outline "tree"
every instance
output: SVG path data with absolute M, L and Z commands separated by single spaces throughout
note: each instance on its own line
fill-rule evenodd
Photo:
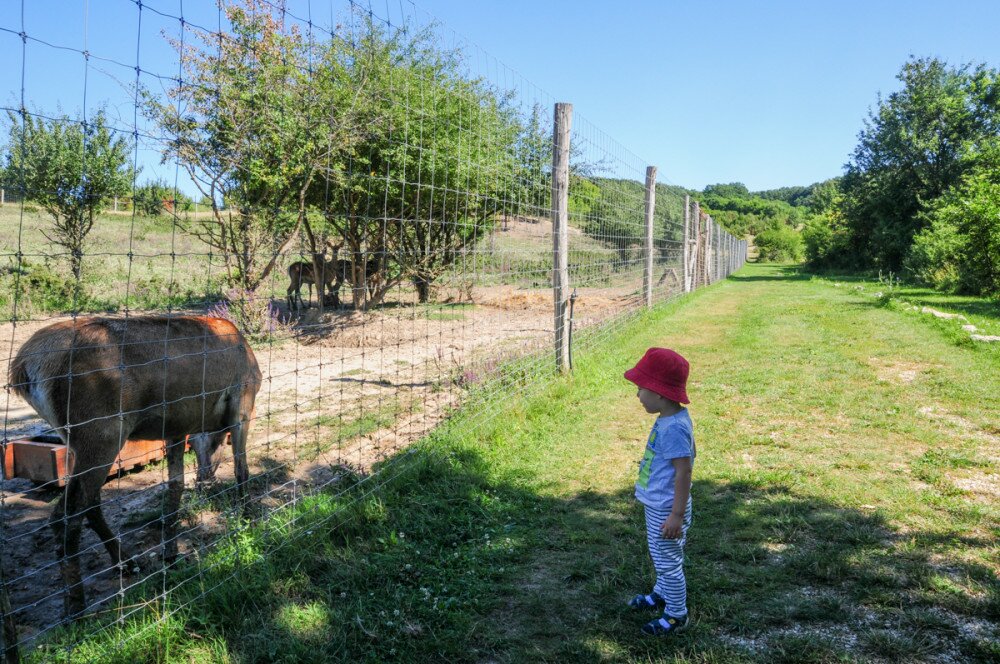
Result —
M 317 181 L 313 198 L 324 211 L 328 223 L 344 238 L 355 286 L 366 280 L 368 288 L 354 287 L 354 305 L 361 307 L 379 303 L 394 284 L 407 277 L 416 285 L 420 302 L 429 299 L 431 285 L 490 229 L 494 218 L 509 209 L 504 194 L 515 169 L 515 148 L 521 127 L 512 108 L 482 81 L 463 79 L 457 53 L 438 48 L 429 31 L 390 33 L 368 20 L 350 55 L 350 66 L 343 69 L 343 83 L 356 92 L 359 136 L 346 152 L 343 187 Z M 374 277 L 365 273 L 365 266 L 374 258 L 380 268 Z
M 973 166 L 957 185 L 929 205 L 926 215 L 926 227 L 916 235 L 905 264 L 909 273 L 921 281 L 940 288 L 987 296 L 1000 295 L 1000 141 L 969 158 Z
M 161 180 L 154 180 L 137 187 L 133 195 L 133 205 L 138 212 L 147 216 L 159 216 L 165 211 L 169 212 L 182 211 L 190 211 L 194 205 L 191 199 L 182 192 Z
M 842 182 L 844 217 L 850 229 L 850 245 L 847 256 L 858 256 L 867 266 L 898 271 L 916 233 L 928 223 L 920 213 L 925 203 L 938 198 L 959 181 L 969 166 L 963 156 L 978 149 L 1000 132 L 1000 73 L 981 65 L 954 68 L 935 58 L 914 59 L 905 64 L 897 77 L 904 87 L 881 101 L 866 121 Z
M 183 82 L 169 89 L 165 100 L 147 93 L 145 110 L 159 125 L 165 139 L 164 161 L 176 160 L 191 178 L 204 200 L 211 201 L 212 217 L 195 223 L 191 231 L 223 257 L 229 285 L 237 289 L 242 301 L 264 301 L 251 296 L 271 274 L 277 261 L 305 228 L 315 258 L 322 243 L 313 231 L 307 211 L 309 190 L 320 172 L 327 182 L 336 182 L 341 146 L 350 140 L 349 114 L 333 78 L 335 68 L 310 65 L 314 62 L 338 62 L 331 54 L 340 42 L 334 39 L 322 44 L 308 43 L 296 29 L 285 29 L 278 12 L 267 0 L 245 0 L 225 6 L 230 32 L 209 32 L 190 27 L 194 43 L 172 43 L 180 55 Z
M 134 146 L 127 136 L 117 135 L 108 125 L 102 109 L 89 119 L 73 120 L 66 116 L 50 119 L 35 114 L 7 112 L 11 124 L 3 186 L 16 192 L 23 198 L 37 202 L 53 219 L 53 226 L 42 233 L 49 241 L 66 249 L 74 279 L 80 281 L 85 241 L 95 222 L 96 217 L 114 196 L 123 196 L 130 191 L 135 172 L 129 165 Z

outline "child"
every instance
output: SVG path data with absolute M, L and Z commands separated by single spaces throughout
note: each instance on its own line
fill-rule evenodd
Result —
M 693 462 L 696 454 L 692 423 L 687 410 L 681 404 L 690 403 L 685 390 L 690 364 L 680 355 L 672 350 L 661 348 L 650 348 L 636 366 L 625 373 L 625 378 L 638 386 L 638 398 L 645 410 L 658 416 L 648 440 L 635 489 L 636 498 L 644 504 L 648 545 L 657 575 L 656 584 L 650 594 L 636 596 L 627 603 L 634 609 L 664 608 L 663 615 L 641 627 L 644 633 L 658 636 L 670 634 L 687 626 L 686 585 L 683 569 L 683 551 L 692 516 L 690 492 Z

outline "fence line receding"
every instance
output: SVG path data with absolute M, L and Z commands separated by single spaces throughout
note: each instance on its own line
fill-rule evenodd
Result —
M 173 11 L 167 3 L 82 3 L 73 16 L 53 16 L 42 3 L 23 2 L 0 19 L 0 75 L 14 94 L 0 101 L 0 364 L 7 384 L 2 394 L 4 479 L 0 491 L 0 647 L 12 662 L 18 649 L 54 643 L 73 661 L 78 643 L 109 623 L 156 624 L 149 617 L 183 609 L 169 594 L 227 563 L 225 542 L 317 492 L 353 494 L 375 490 L 405 459 L 404 450 L 473 398 L 487 419 L 505 396 L 536 387 L 645 307 L 723 279 L 745 261 L 747 245 L 713 222 L 683 188 L 656 179 L 672 165 L 647 163 L 496 60 L 448 32 L 408 3 L 384 12 L 356 4 L 250 0 Z

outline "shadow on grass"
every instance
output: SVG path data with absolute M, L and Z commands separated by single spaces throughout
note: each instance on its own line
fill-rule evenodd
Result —
M 745 272 L 732 274 L 727 279 L 740 282 L 777 281 L 808 281 L 811 277 L 810 273 L 805 272 L 802 266 L 798 265 L 774 265 L 769 267 L 771 273 L 765 274 L 749 274 Z M 764 266 L 768 265 L 763 263 L 754 265 Z
M 173 575 L 166 604 L 120 624 L 92 621 L 56 635 L 50 644 L 29 654 L 28 661 L 42 661 L 57 654 L 68 661 L 97 657 L 100 661 L 383 662 L 651 661 L 672 655 L 677 661 L 836 661 L 851 642 L 854 654 L 908 662 L 956 651 L 967 661 L 991 661 L 1000 651 L 987 632 L 960 632 L 956 619 L 984 623 L 1000 619 L 1000 593 L 990 570 L 969 561 L 962 551 L 991 543 L 959 534 L 895 533 L 876 512 L 848 509 L 794 492 L 779 479 L 722 483 L 698 479 L 694 487 L 695 514 L 686 564 L 694 626 L 674 640 L 641 639 L 637 627 L 653 616 L 628 613 L 623 599 L 652 585 L 641 512 L 628 490 L 612 495 L 587 492 L 568 497 L 540 496 L 521 473 L 499 474 L 476 450 L 452 451 L 428 446 L 390 461 L 376 477 L 386 483 L 375 493 L 366 478 L 336 494 L 319 494 L 222 544 L 215 553 Z M 164 589 L 156 584 L 126 597 L 129 606 Z M 66 648 L 90 633 L 82 645 Z
M 947 309 L 962 313 L 968 316 L 977 316 L 1000 322 L 1000 300 L 977 299 L 971 297 L 951 296 L 933 291 L 915 292 L 911 289 L 906 289 L 901 294 L 901 298 L 914 304 Z

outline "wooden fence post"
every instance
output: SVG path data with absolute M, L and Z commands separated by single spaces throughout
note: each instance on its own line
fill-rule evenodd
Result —
M 693 222 L 692 227 L 694 231 L 693 250 L 693 266 L 692 290 L 699 288 L 701 277 L 701 260 L 702 236 L 700 206 L 698 202 L 694 200 L 692 207 Z
M 572 117 L 572 105 L 568 103 L 557 103 L 554 108 L 551 214 L 552 221 L 553 255 L 554 333 L 557 371 L 564 372 L 569 371 L 568 305 L 569 293 L 568 260 L 568 204 L 570 137 Z
M 690 221 L 690 196 L 685 194 L 684 203 L 684 211 L 683 218 L 684 222 L 683 231 L 682 257 L 683 263 L 683 292 L 690 292 L 691 288 L 690 255 L 690 231 L 689 227 Z
M 652 307 L 653 273 L 653 223 L 655 204 L 655 194 L 656 174 L 657 170 L 655 166 L 647 166 L 646 173 L 645 214 L 645 263 L 643 289 L 646 307 Z

